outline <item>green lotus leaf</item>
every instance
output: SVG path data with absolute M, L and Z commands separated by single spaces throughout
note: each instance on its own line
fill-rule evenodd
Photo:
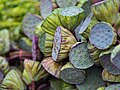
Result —
M 15 70 L 11 70 L 5 77 L 1 85 L 0 84 L 0 89 L 3 90 L 9 89 L 10 90 L 22 90 L 26 89 L 26 87 L 23 81 L 22 80 L 22 76 Z
M 117 35 L 116 34 L 114 31 L 116 30 L 108 23 L 104 22 L 100 22 L 96 24 L 92 27 L 92 28 L 90 32 L 89 40 L 91 44 L 95 46 L 96 48 L 104 50 L 108 48 L 112 45 L 115 44 Z
M 69 62 L 65 64 L 62 68 L 60 74 L 61 79 L 66 82 L 70 84 L 79 84 L 84 82 L 85 80 L 85 71 L 83 70 L 78 69 L 73 67 L 72 64 L 70 64 Z
M 23 78 L 23 79 L 28 86 L 30 83 L 31 85 L 32 81 L 37 81 L 48 76 L 48 74 L 43 68 L 40 63 L 40 62 L 35 61 L 31 60 L 29 60 L 25 59 L 24 64 Z
M 63 8 L 67 7 L 74 6 L 77 4 L 77 0 L 56 0 L 57 5 L 61 8 Z
M 59 17 L 61 22 L 63 26 L 64 27 L 69 30 L 74 30 L 80 23 L 84 18 L 84 14 L 85 16 L 84 11 L 82 8 L 75 6 L 70 6 L 72 7 L 68 7 L 61 9 L 61 10 L 59 14 Z
M 1 69 L 4 73 L 6 75 L 9 71 L 10 70 L 8 61 L 3 57 L 0 56 L 0 71 Z
M 72 7 L 63 8 L 59 8 L 54 10 L 43 22 L 41 26 L 41 29 L 45 32 L 49 34 L 54 35 L 55 32 L 57 27 L 60 26 L 62 26 L 69 30 L 73 30 L 77 27 L 84 17 L 84 10 L 82 8 L 75 6 L 70 6 Z
M 53 36 L 47 33 L 43 33 L 39 38 L 39 44 L 38 45 L 41 51 L 44 55 L 45 57 L 50 56 L 51 56 L 52 52 L 53 42 Z
M 93 66 L 94 62 L 93 64 L 93 60 L 90 55 L 88 51 L 87 44 L 86 42 L 78 42 L 76 43 L 72 46 L 70 51 L 69 54 L 69 59 L 71 63 L 72 63 L 75 68 L 84 69 L 86 69 L 92 66 Z
M 64 60 L 68 55 L 68 53 L 71 47 L 76 41 L 75 37 L 73 35 L 70 31 L 66 29 L 61 26 L 58 26 L 55 33 L 53 45 L 52 54 L 52 59 L 57 62 Z
M 120 69 L 120 60 L 119 62 L 120 54 L 120 45 L 117 45 L 113 50 L 111 54 L 111 61 L 116 67 Z
M 50 85 L 52 89 L 53 90 L 75 90 L 75 87 L 72 85 L 67 83 L 60 79 L 52 78 L 50 80 Z
M 106 88 L 104 89 L 107 90 L 119 90 L 120 88 L 120 84 L 112 84 L 114 85 L 110 85 Z
M 0 31 L 0 55 L 3 55 L 7 53 L 10 49 L 10 38 L 9 31 L 6 29 L 4 29 Z
M 28 14 L 25 15 L 22 21 L 22 27 L 23 31 L 25 34 L 26 35 L 32 40 L 33 34 L 34 36 L 34 31 L 37 25 L 41 23 L 42 20 L 41 19 L 38 15 L 36 15 L 28 13 Z
M 19 48 L 23 50 L 31 52 L 32 42 L 29 38 L 23 37 L 19 40 Z
M 52 5 L 52 0 L 40 0 L 40 12 L 42 16 L 44 19 L 51 13 L 52 13 L 53 6 Z
M 78 90 L 95 90 L 100 87 L 103 86 L 107 85 L 106 84 L 102 79 L 101 75 L 102 71 L 102 68 L 97 66 L 95 66 L 88 68 L 86 71 L 86 78 L 84 83 L 77 85 L 76 85 Z
M 57 78 L 60 78 L 60 71 L 62 67 L 62 63 L 57 63 L 53 61 L 51 57 L 50 57 L 43 59 L 43 61 L 41 63 L 45 70 L 49 73 Z
M 49 34 L 54 35 L 55 32 L 57 27 L 60 26 L 62 26 L 61 21 L 60 23 L 59 13 L 61 9 L 62 8 L 57 8 L 59 9 L 56 9 L 44 20 L 39 28 L 41 28 L 41 31 L 43 31 Z
M 103 1 L 93 4 L 91 8 L 93 13 L 94 13 L 95 17 L 99 20 L 107 22 L 113 25 L 116 21 L 115 22 L 116 18 L 119 8 L 119 0 L 106 0 L 104 1 Z
M 120 74 L 118 75 L 116 75 L 110 74 L 105 68 L 102 73 L 102 77 L 104 81 L 115 82 L 120 82 Z

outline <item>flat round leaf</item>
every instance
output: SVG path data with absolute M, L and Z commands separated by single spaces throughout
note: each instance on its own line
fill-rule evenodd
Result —
M 113 33 L 114 29 L 112 28 L 113 27 L 108 24 L 109 23 L 102 22 L 95 24 L 92 28 L 90 32 L 90 36 L 89 39 L 91 44 L 92 44 L 99 49 L 106 49 L 110 47 L 114 42 L 116 36 L 114 32 Z
M 102 80 L 101 74 L 102 72 L 102 68 L 100 67 L 95 66 L 88 68 L 86 71 L 86 78 L 84 83 L 77 85 L 76 85 L 78 90 L 96 90 L 98 87 L 105 86 L 106 83 Z
M 69 59 L 71 63 L 72 63 L 75 68 L 84 69 L 86 69 L 92 66 L 93 66 L 94 62 L 93 64 L 93 61 L 88 52 L 87 43 L 83 42 L 82 43 L 78 42 L 79 43 L 74 44 L 70 51 L 69 55 Z
M 64 80 L 53 78 L 51 78 L 50 81 L 50 85 L 52 88 L 52 90 L 74 90 L 75 89 L 74 85 L 72 85 L 63 81 Z
M 114 84 L 112 85 L 111 85 L 104 89 L 107 90 L 120 90 L 120 84 Z
M 74 68 L 67 68 L 63 69 L 60 73 L 61 79 L 66 82 L 72 84 L 78 84 L 83 83 L 85 79 L 85 75 L 83 70 L 78 69 Z
M 111 54 L 111 61 L 116 67 L 120 69 L 120 45 L 116 46 L 113 50 Z
M 40 10 L 41 14 L 44 19 L 52 12 L 53 8 L 52 4 L 52 0 L 40 0 Z
M 29 13 L 25 15 L 22 22 L 22 28 L 25 35 L 27 35 L 32 41 L 33 34 L 34 36 L 34 31 L 37 25 L 40 24 L 42 20 L 41 20 L 39 16 L 32 14 Z
M 63 8 L 66 7 L 75 6 L 77 4 L 77 0 L 56 0 L 57 3 L 59 7 Z
M 118 69 L 115 65 L 111 63 L 110 58 L 111 54 L 106 54 L 100 57 L 101 66 L 102 64 L 103 67 L 105 69 L 110 73 L 115 75 L 119 75 L 120 73 L 120 69 Z

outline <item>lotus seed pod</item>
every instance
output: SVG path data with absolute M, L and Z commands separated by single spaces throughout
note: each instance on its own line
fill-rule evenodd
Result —
M 116 67 L 120 69 L 120 45 L 117 45 L 113 50 L 111 54 L 111 61 Z
M 40 17 L 36 15 L 28 13 L 28 14 L 25 15 L 22 22 L 22 27 L 24 34 L 30 38 L 32 41 L 32 36 L 34 35 L 34 31 L 36 27 L 40 22 L 41 24 L 41 20 L 42 21 Z
M 120 90 L 120 84 L 111 84 L 113 85 L 109 85 L 109 86 L 104 89 L 106 90 Z
M 60 26 L 62 26 L 61 21 L 60 23 L 59 13 L 61 9 L 62 8 L 57 8 L 59 9 L 56 9 L 45 19 L 41 25 L 41 30 L 49 34 L 54 35 L 55 32 L 57 27 Z
M 32 42 L 29 38 L 23 37 L 19 40 L 18 44 L 19 42 L 19 48 L 23 50 L 31 52 Z
M 92 11 L 97 19 L 103 21 L 107 22 L 113 25 L 116 21 L 114 20 L 116 20 L 116 16 L 118 12 L 119 6 L 119 0 L 104 0 L 106 1 L 102 1 L 92 5 L 91 10 L 92 8 Z
M 42 34 L 39 38 L 39 44 L 38 44 L 41 51 L 43 53 L 45 57 L 51 56 L 52 52 L 53 42 L 53 36 L 49 34 L 46 33 Z
M 1 85 L 0 84 L 0 89 L 3 90 L 7 90 L 5 89 L 10 90 L 26 90 L 26 87 L 23 81 L 22 80 L 21 76 L 22 78 L 22 76 L 18 74 L 20 73 L 16 72 L 18 71 L 12 70 L 9 72 L 8 73 L 5 77 Z
M 52 88 L 52 90 L 76 90 L 74 86 L 75 85 L 72 85 L 63 81 L 64 80 L 53 78 L 51 78 L 50 81 L 50 85 Z
M 3 55 L 7 53 L 10 49 L 10 38 L 9 31 L 6 29 L 4 29 L 0 31 L 0 55 Z
M 102 73 L 102 77 L 104 81 L 115 82 L 120 82 L 120 74 L 118 75 L 116 75 L 110 74 L 105 68 Z
M 32 81 L 37 81 L 48 76 L 48 74 L 43 68 L 40 63 L 40 62 L 35 61 L 31 60 L 29 60 L 25 59 L 24 64 L 23 78 L 24 82 L 28 85 L 32 83 Z
M 52 0 L 40 0 L 40 11 L 41 15 L 44 19 L 49 15 L 51 14 L 49 13 L 52 13 L 53 8 L 52 4 Z
M 74 30 L 84 18 L 84 14 L 85 16 L 84 11 L 82 8 L 75 6 L 70 6 L 72 7 L 67 7 L 60 10 L 59 15 L 60 20 L 62 24 L 62 26 L 69 30 Z
M 68 62 L 68 63 L 63 66 L 60 73 L 61 79 L 66 82 L 70 84 L 79 84 L 84 82 L 85 78 L 85 71 L 75 68 Z
M 78 42 L 74 44 L 71 48 L 69 55 L 69 59 L 71 63 L 72 63 L 75 68 L 84 69 L 86 69 L 92 66 L 93 66 L 94 62 L 93 64 L 93 60 L 90 55 L 88 51 L 87 44 L 86 42 Z
M 2 70 L 5 75 L 9 72 L 10 68 L 9 69 L 9 65 L 6 59 L 0 56 L 0 70 Z
M 105 90 L 105 87 L 100 87 L 96 90 Z
M 104 22 L 100 22 L 96 24 L 92 27 L 92 28 L 90 32 L 90 36 L 89 39 L 90 43 L 96 47 L 96 48 L 104 50 L 108 48 L 112 45 L 115 44 L 117 35 L 116 34 L 114 31 L 115 29 L 109 24 Z
M 110 49 L 106 51 L 101 52 L 100 57 L 100 61 L 103 68 L 107 70 L 110 74 L 117 75 L 119 75 L 120 73 L 120 69 L 118 69 L 115 65 L 111 63 L 110 59 L 113 48 Z
M 106 84 L 102 79 L 101 75 L 102 71 L 102 68 L 97 66 L 95 66 L 88 68 L 86 71 L 86 78 L 84 83 L 77 85 L 76 85 L 78 90 L 95 90 L 99 87 L 107 85 Z
M 60 71 L 62 67 L 62 63 L 57 63 L 53 61 L 51 57 L 50 57 L 43 59 L 43 61 L 41 63 L 45 70 L 49 73 L 57 78 L 60 78 Z
M 68 55 L 68 53 L 71 47 L 75 42 L 76 44 L 76 40 L 72 33 L 66 29 L 61 26 L 58 26 L 55 33 L 53 45 L 52 54 L 52 59 L 57 62 L 64 60 Z
M 74 6 L 77 4 L 77 0 L 56 0 L 57 5 L 61 8 L 63 8 L 67 7 Z

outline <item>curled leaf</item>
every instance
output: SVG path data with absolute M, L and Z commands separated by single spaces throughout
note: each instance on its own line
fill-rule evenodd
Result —
M 8 72 L 10 68 L 9 69 L 9 65 L 6 59 L 2 57 L 0 57 L 0 69 L 4 72 L 5 76 Z
M 120 73 L 119 75 L 115 75 L 111 74 L 106 70 L 104 69 L 102 73 L 102 77 L 104 81 L 115 82 L 120 82 Z
M 61 26 L 58 26 L 55 33 L 53 45 L 52 54 L 52 59 L 57 62 L 61 61 L 67 57 L 68 55 L 68 53 L 71 47 L 76 41 L 75 37 L 73 36 L 71 32 Z
M 1 90 L 9 89 L 12 90 L 22 90 L 26 89 L 26 87 L 23 81 L 22 80 L 21 75 L 19 75 L 19 73 L 15 70 L 11 70 L 5 77 L 0 87 Z
M 41 79 L 46 77 L 48 74 L 43 68 L 40 63 L 41 62 L 29 60 L 25 59 L 24 64 L 23 78 L 23 79 L 27 85 L 31 84 L 33 80 L 34 81 L 37 81 Z
M 41 63 L 45 70 L 51 74 L 52 75 L 56 77 L 56 78 L 60 78 L 60 71 L 62 67 L 62 63 L 57 63 L 53 61 L 51 57 L 47 57 L 49 58 L 45 58 Z

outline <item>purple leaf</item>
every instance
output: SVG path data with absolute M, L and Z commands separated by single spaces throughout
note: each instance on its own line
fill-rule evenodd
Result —
M 34 35 L 33 34 L 32 41 L 33 39 L 32 44 L 32 54 L 33 60 L 40 60 L 41 59 L 40 50 L 38 46 L 38 36 Z

